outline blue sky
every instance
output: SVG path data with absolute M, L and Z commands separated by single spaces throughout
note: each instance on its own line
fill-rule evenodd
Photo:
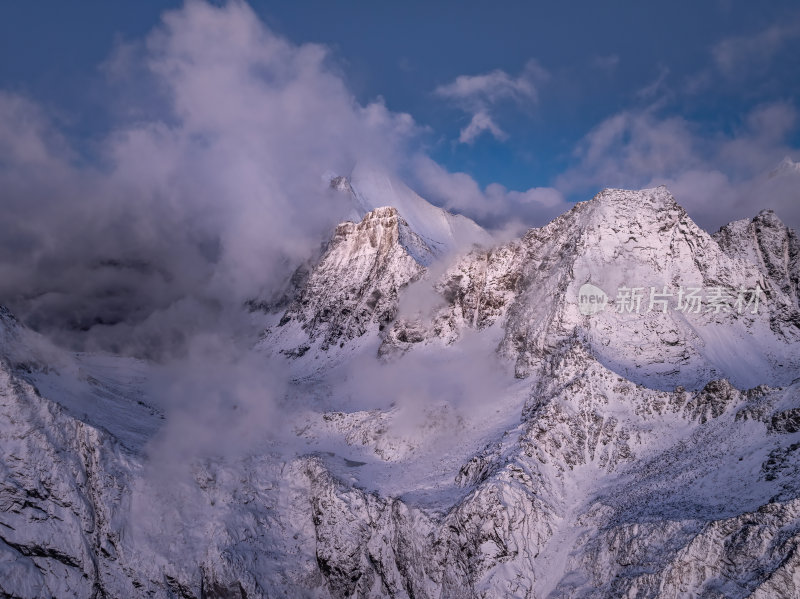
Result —
M 800 160 L 797 115 L 800 78 L 800 10 L 794 2 L 551 3 L 425 2 L 252 2 L 252 12 L 270 32 L 298 47 L 320 43 L 327 49 L 326 65 L 363 107 L 380 98 L 390 113 L 411 115 L 417 128 L 409 152 L 416 160 L 401 160 L 396 167 L 415 187 L 439 203 L 497 226 L 516 215 L 527 224 L 538 224 L 563 206 L 551 198 L 544 203 L 557 208 L 539 210 L 536 202 L 508 199 L 508 191 L 553 190 L 566 202 L 585 199 L 602 187 L 667 183 L 702 224 L 711 228 L 764 207 L 756 180 L 785 156 Z M 0 89 L 24 96 L 43 106 L 74 148 L 88 151 L 119 124 L 120 100 L 104 66 L 121 46 L 146 40 L 158 26 L 163 12 L 183 3 L 145 1 L 134 3 L 36 1 L 4 4 L 0 21 Z M 420 153 L 450 174 L 467 174 L 471 191 L 451 192 L 442 172 L 418 167 Z M 793 224 L 797 222 L 797 197 L 781 189 L 774 206 Z M 714 196 L 736 195 L 719 217 Z M 149 100 L 143 84 L 125 92 Z M 487 211 L 478 204 L 493 201 L 498 205 Z M 759 129 L 776 130 L 763 140 Z M 740 146 L 750 146 L 750 158 Z
M 496 3 L 442 3 L 431 9 L 428 3 L 351 3 L 346 11 L 332 3 L 319 2 L 310 10 L 302 2 L 274 9 L 255 3 L 261 15 L 296 41 L 321 41 L 332 46 L 343 61 L 351 87 L 363 101 L 381 93 L 391 109 L 407 112 L 436 131 L 434 155 L 451 168 L 470 171 L 484 186 L 496 180 L 516 189 L 545 184 L 567 164 L 576 142 L 592 127 L 622 108 L 643 106 L 656 98 L 665 101 L 664 112 L 675 111 L 708 127 L 710 131 L 735 128 L 745 112 L 759 102 L 779 98 L 797 98 L 800 78 L 800 40 L 789 40 L 766 61 L 736 80 L 710 81 L 705 89 L 689 92 L 692 81 L 714 69 L 714 45 L 738 36 L 752 37 L 778 24 L 797 19 L 800 14 L 794 3 L 653 2 L 563 3 L 507 2 L 499 9 Z M 476 75 L 500 69 L 515 77 L 532 58 L 548 73 L 537 85 L 537 101 L 497 107 L 497 119 L 509 133 L 507 142 L 497 143 L 487 134 L 471 145 L 447 143 L 457 137 L 468 116 L 436 98 L 432 91 L 461 75 Z M 663 86 L 644 98 L 641 92 L 659 80 Z

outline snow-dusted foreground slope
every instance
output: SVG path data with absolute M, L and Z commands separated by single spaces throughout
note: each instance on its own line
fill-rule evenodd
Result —
M 697 228 L 664 188 L 634 192 L 609 190 L 517 241 L 494 247 L 483 245 L 442 264 L 428 234 L 399 208 L 370 207 L 359 223 L 343 223 L 294 300 L 254 351 L 275 362 L 294 380 L 282 404 L 291 447 L 273 437 L 243 454 L 197 457 L 177 474 L 154 449 L 165 417 L 143 389 L 154 367 L 111 357 L 67 356 L 45 345 L 5 312 L 0 313 L 0 446 L 0 593 L 13 597 L 800 597 L 800 255 L 797 237 L 770 212 L 727 226 L 712 237 Z M 606 309 L 590 314 L 581 309 L 581 288 L 588 283 L 608 294 Z M 698 312 L 676 309 L 679 289 L 699 288 L 706 302 Z M 737 293 L 757 287 L 764 291 L 758 309 L 735 305 Z M 630 309 L 623 289 L 642 288 L 644 309 Z M 730 306 L 717 310 L 708 298 L 726 291 Z M 666 302 L 649 305 L 651 286 Z

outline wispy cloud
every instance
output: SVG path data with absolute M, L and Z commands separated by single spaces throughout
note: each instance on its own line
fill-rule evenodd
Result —
M 712 55 L 715 65 L 725 76 L 733 77 L 762 66 L 771 60 L 785 45 L 788 41 L 800 37 L 800 18 L 794 18 L 784 22 L 774 24 L 754 34 L 738 36 L 725 39 L 714 45 L 712 49 Z
M 482 132 L 489 132 L 498 140 L 506 140 L 507 134 L 496 124 L 496 119 L 492 113 L 502 102 L 511 102 L 521 106 L 535 103 L 538 98 L 538 86 L 549 76 L 536 60 L 529 60 L 518 77 L 513 77 L 503 70 L 495 70 L 481 75 L 461 75 L 450 83 L 437 87 L 434 91 L 435 95 L 453 102 L 464 111 L 471 115 L 470 123 L 461 130 L 459 140 L 463 143 L 472 143 Z
M 659 70 L 659 74 L 655 79 L 645 86 L 636 91 L 636 97 L 643 100 L 651 100 L 659 94 L 664 89 L 665 83 L 670 73 L 670 69 L 662 65 Z
M 620 62 L 620 57 L 616 54 L 609 54 L 611 55 L 595 56 L 591 61 L 591 65 L 596 68 L 607 71 L 612 71 L 616 69 Z
M 461 172 L 450 172 L 428 157 L 419 155 L 413 163 L 415 179 L 422 193 L 450 210 L 469 216 L 481 222 L 488 227 L 499 230 L 524 229 L 534 225 L 542 225 L 571 207 L 560 191 L 550 187 L 535 187 L 522 191 L 509 190 L 504 186 L 494 182 L 482 189 L 469 174 Z
M 469 124 L 460 131 L 459 142 L 470 144 L 482 133 L 486 131 L 490 132 L 495 138 L 501 141 L 507 139 L 508 134 L 498 126 L 487 112 L 481 110 L 473 115 Z
M 508 98 L 520 101 L 536 101 L 537 95 L 536 80 L 543 78 L 544 72 L 537 62 L 532 60 L 528 62 L 520 75 L 515 79 L 503 70 L 496 70 L 486 74 L 470 76 L 466 75 L 459 76 L 451 83 L 439 87 L 434 91 L 439 96 L 460 101 L 472 106 L 495 102 Z

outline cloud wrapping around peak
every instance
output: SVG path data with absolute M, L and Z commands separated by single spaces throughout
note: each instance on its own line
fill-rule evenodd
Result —
M 0 224 L 0 295 L 22 318 L 71 345 L 150 355 L 183 345 L 187 333 L 222 327 L 220 311 L 270 291 L 282 282 L 292 265 L 303 259 L 350 210 L 344 198 L 329 191 L 319 175 L 326 171 L 348 172 L 362 157 L 379 164 L 396 165 L 420 130 L 409 115 L 390 112 L 380 99 L 363 106 L 355 101 L 322 45 L 294 45 L 267 28 L 244 2 L 232 2 L 220 7 L 190 1 L 182 9 L 165 13 L 161 24 L 142 42 L 121 43 L 102 69 L 119 93 L 109 98 L 115 120 L 96 146 L 98 159 L 90 164 L 81 160 L 50 114 L 33 100 L 0 91 L 0 186 L 5 216 Z

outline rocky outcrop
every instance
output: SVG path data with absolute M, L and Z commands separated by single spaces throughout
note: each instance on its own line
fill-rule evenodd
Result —
M 773 326 L 778 329 L 785 323 L 790 323 L 800 330 L 800 241 L 795 232 L 784 225 L 772 210 L 764 210 L 751 220 L 741 220 L 726 225 L 714 234 L 714 238 L 728 255 L 756 265 L 762 274 L 765 282 L 765 291 L 769 301 L 774 305 L 773 314 Z
M 381 329 L 393 320 L 396 314 L 399 290 L 425 272 L 423 267 L 433 259 L 430 249 L 420 237 L 412 231 L 394 208 L 387 207 L 377 209 L 365 215 L 360 223 L 347 222 L 338 226 L 326 251 L 312 272 L 299 296 L 287 309 L 278 326 L 297 325 L 288 327 L 294 342 L 299 338 L 302 342 L 298 347 L 285 349 L 293 355 L 302 354 L 315 342 L 319 342 L 319 349 L 324 351 L 335 345 L 341 345 L 364 334 L 371 329 Z M 281 338 L 290 338 L 284 333 Z

